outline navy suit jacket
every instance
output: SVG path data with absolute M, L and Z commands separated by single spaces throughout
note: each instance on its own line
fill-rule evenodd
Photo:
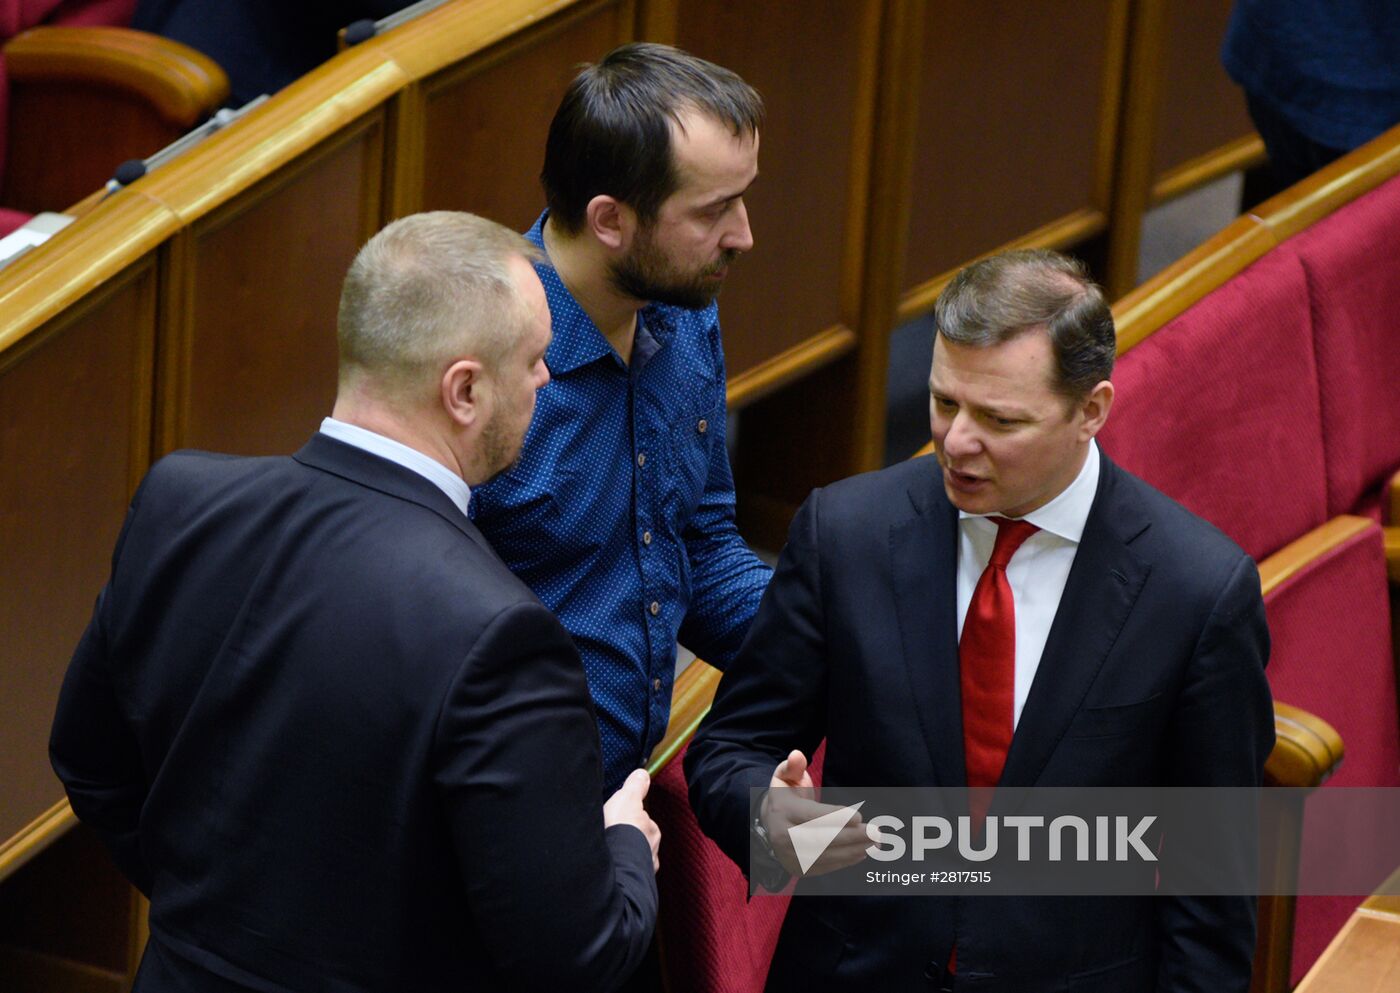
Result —
M 703 829 L 743 868 L 749 864 L 750 786 L 767 786 L 774 766 L 794 747 L 809 755 L 826 738 L 823 784 L 851 786 L 965 786 L 955 602 L 958 513 L 945 496 L 938 464 L 925 457 L 815 491 L 798 513 L 770 588 L 740 656 L 724 675 L 714 705 L 686 755 L 691 800 Z M 1257 570 L 1229 538 L 1103 457 L 1097 494 L 999 782 L 1011 786 L 1258 785 L 1273 742 L 1272 705 L 1263 671 L 1269 646 Z M 798 884 L 769 976 L 770 990 L 924 990 L 957 941 L 958 989 L 1024 991 L 1247 990 L 1254 937 L 1253 898 L 957 897 L 804 896 Z
M 509 573 L 470 521 L 429 480 L 374 455 L 318 434 L 295 457 L 253 458 L 178 452 L 153 467 L 134 499 L 115 552 L 112 573 L 64 680 L 51 742 L 51 758 L 79 818 L 100 832 L 121 868 L 151 900 L 151 942 L 136 988 L 366 991 L 611 990 L 631 971 L 648 945 L 657 905 L 649 846 L 634 826 L 603 827 L 599 741 L 583 672 L 567 633 L 524 585 Z

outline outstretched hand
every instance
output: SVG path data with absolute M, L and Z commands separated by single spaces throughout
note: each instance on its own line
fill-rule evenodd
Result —
M 836 805 L 819 803 L 812 798 L 815 792 L 806 757 L 800 750 L 793 750 L 775 769 L 770 781 L 770 788 L 762 803 L 758 818 L 766 831 L 775 856 L 786 871 L 795 876 L 816 876 L 844 868 L 862 861 L 871 842 L 859 813 L 855 812 L 818 859 L 803 873 L 790 836 L 791 828 L 842 808 Z

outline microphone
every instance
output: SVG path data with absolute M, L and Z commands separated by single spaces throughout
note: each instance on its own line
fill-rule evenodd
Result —
M 347 26 L 345 30 L 345 39 L 347 46 L 352 47 L 362 43 L 374 37 L 378 31 L 377 23 L 371 19 L 360 19 Z

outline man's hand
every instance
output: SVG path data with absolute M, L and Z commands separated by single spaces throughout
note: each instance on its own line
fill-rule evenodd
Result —
M 789 835 L 790 828 L 842 808 L 813 801 L 814 785 L 809 772 L 807 760 L 802 751 L 794 750 L 775 769 L 770 781 L 770 789 L 764 798 L 759 815 L 776 857 L 785 870 L 795 876 L 813 876 L 828 873 L 863 861 L 871 842 L 859 813 L 854 811 L 850 820 L 812 866 L 803 874 Z
M 605 803 L 603 809 L 605 829 L 616 824 L 630 824 L 640 829 L 651 847 L 654 873 L 659 867 L 658 851 L 661 837 L 660 829 L 644 809 L 643 801 L 650 787 L 650 778 L 646 770 L 640 768 L 633 771 L 618 790 Z

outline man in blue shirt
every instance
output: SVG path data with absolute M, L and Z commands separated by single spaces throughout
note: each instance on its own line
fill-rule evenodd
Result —
M 526 236 L 548 254 L 536 267 L 548 296 L 555 336 L 546 356 L 553 382 L 539 393 L 535 417 L 515 469 L 474 491 L 475 521 L 507 563 L 560 618 L 579 647 L 598 714 L 606 789 L 612 789 L 645 760 L 664 734 L 669 714 L 677 639 L 716 667 L 726 665 L 743 639 L 771 573 L 740 538 L 734 522 L 734 488 L 725 443 L 725 372 L 715 300 L 730 264 L 753 244 L 743 197 L 756 176 L 762 99 L 734 73 L 667 46 L 630 43 L 580 73 L 567 91 L 550 127 L 542 176 L 548 208 Z
M 1281 190 L 1400 122 L 1400 4 L 1389 0 L 1236 0 L 1221 55 L 1227 72 L 1245 91 L 1250 115 L 1267 148 L 1272 170 Z

